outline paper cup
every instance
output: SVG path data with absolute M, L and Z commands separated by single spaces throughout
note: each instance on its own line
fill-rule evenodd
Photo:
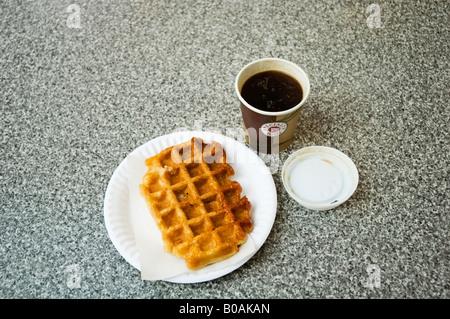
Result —
M 264 58 L 252 62 L 246 65 L 238 74 L 235 81 L 235 89 L 240 102 L 241 109 L 246 135 L 247 141 L 250 147 L 262 153 L 267 153 L 272 154 L 280 152 L 290 145 L 298 120 L 301 106 L 304 104 L 310 93 L 310 84 L 308 76 L 300 67 L 293 63 L 282 59 L 274 58 Z M 297 80 L 301 86 L 303 91 L 303 96 L 300 103 L 289 109 L 284 111 L 274 112 L 263 111 L 247 103 L 241 95 L 242 88 L 247 80 L 252 76 L 258 73 L 271 70 L 282 72 Z

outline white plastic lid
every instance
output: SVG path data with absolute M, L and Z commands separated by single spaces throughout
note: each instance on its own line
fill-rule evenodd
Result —
M 310 146 L 299 150 L 290 155 L 286 161 L 282 169 L 282 180 L 285 188 L 291 197 L 304 207 L 314 210 L 329 210 L 343 203 L 353 194 L 357 187 L 359 180 L 358 170 L 352 160 L 345 154 L 333 148 L 321 146 Z

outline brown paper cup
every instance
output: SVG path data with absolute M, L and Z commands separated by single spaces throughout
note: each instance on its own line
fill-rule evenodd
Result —
M 274 154 L 283 150 L 290 145 L 298 120 L 301 106 L 304 104 L 310 93 L 310 84 L 308 76 L 300 67 L 293 63 L 282 59 L 274 58 L 265 58 L 248 63 L 238 74 L 236 78 L 235 85 L 236 92 L 240 102 L 242 115 L 245 128 L 247 141 L 250 147 L 262 153 Z M 303 97 L 301 102 L 292 108 L 285 111 L 275 112 L 262 111 L 248 104 L 241 96 L 241 90 L 244 84 L 249 78 L 255 74 L 269 70 L 280 71 L 296 79 L 301 85 L 303 92 Z

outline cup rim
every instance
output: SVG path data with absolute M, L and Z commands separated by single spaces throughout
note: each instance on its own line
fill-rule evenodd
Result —
M 309 96 L 310 92 L 310 83 L 308 74 L 298 65 L 290 61 L 284 59 L 278 58 L 262 58 L 253 61 L 247 64 L 240 70 L 235 79 L 235 90 L 240 102 L 244 104 L 248 108 L 253 111 L 259 114 L 270 116 L 280 116 L 288 114 L 293 112 L 299 109 L 305 102 Z M 277 61 L 285 63 L 297 68 L 300 72 L 304 74 L 306 78 L 308 83 L 308 87 L 307 87 L 302 99 L 299 104 L 287 110 L 275 112 L 272 112 L 260 110 L 252 106 L 244 100 L 239 91 L 238 85 L 238 81 L 243 72 L 249 67 L 257 63 L 265 62 L 266 61 Z M 303 87 L 302 85 L 302 89 L 306 89 Z

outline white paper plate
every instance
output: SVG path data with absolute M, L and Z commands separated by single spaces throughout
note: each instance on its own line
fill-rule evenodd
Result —
M 251 215 L 254 223 L 254 228 L 250 234 L 256 248 L 253 254 L 241 257 L 236 264 L 208 272 L 208 267 L 166 279 L 165 281 L 180 283 L 190 283 L 201 282 L 215 279 L 233 271 L 241 266 L 250 259 L 263 244 L 267 238 L 272 228 L 275 219 L 277 206 L 277 197 L 275 185 L 270 171 L 261 158 L 250 149 L 241 143 L 231 138 L 214 133 L 189 131 L 191 132 L 178 132 L 156 138 L 140 146 L 131 153 L 147 157 L 153 156 L 166 148 L 186 141 L 193 137 L 200 137 L 206 142 L 217 141 L 223 145 L 227 156 L 227 160 L 235 171 L 235 175 L 229 178 L 239 181 L 243 189 L 242 194 L 247 196 L 252 205 Z M 104 208 L 105 225 L 111 240 L 118 251 L 132 266 L 139 270 L 140 265 L 138 248 L 134 237 L 128 209 L 128 181 L 125 158 L 114 172 L 111 178 L 105 193 Z

